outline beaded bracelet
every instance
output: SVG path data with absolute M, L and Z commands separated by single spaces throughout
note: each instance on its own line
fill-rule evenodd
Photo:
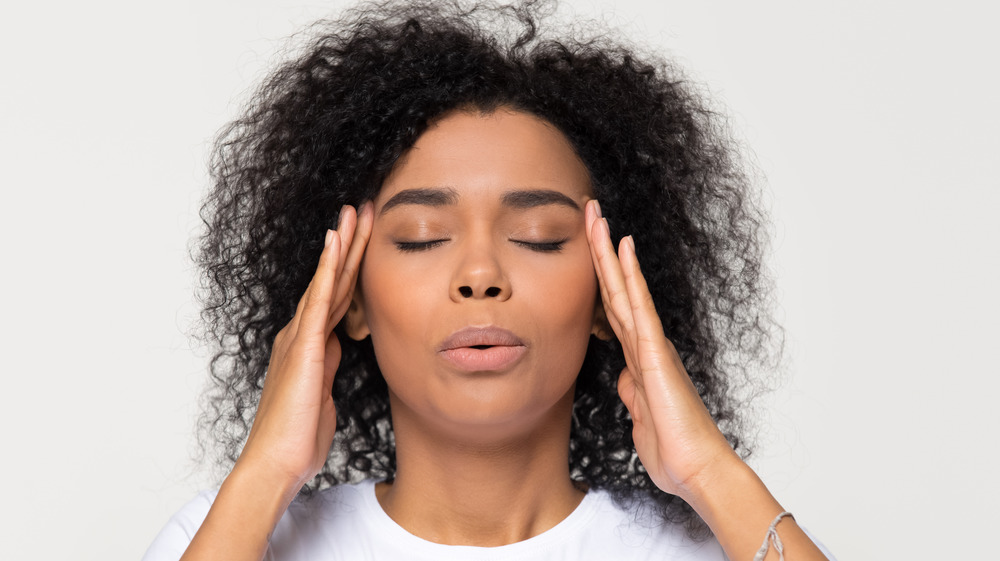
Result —
M 791 513 L 787 511 L 783 511 L 772 521 L 768 529 L 761 547 L 753 558 L 753 561 L 763 561 L 768 551 L 770 543 L 773 543 L 775 549 L 779 554 L 779 561 L 784 561 L 783 552 L 783 545 L 776 529 L 777 525 L 781 519 L 787 516 L 795 520 Z

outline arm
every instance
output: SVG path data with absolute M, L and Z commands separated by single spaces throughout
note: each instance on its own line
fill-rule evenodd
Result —
M 784 510 L 756 475 L 731 448 L 704 405 L 672 344 L 666 337 L 638 263 L 631 236 L 622 239 L 617 254 L 611 241 L 607 224 L 596 201 L 590 201 L 586 210 L 587 231 L 606 315 L 623 348 L 627 365 L 619 377 L 618 391 L 633 420 L 633 437 L 640 460 L 655 484 L 663 491 L 679 496 L 694 508 L 710 527 L 730 559 L 751 561 L 761 545 L 771 521 Z M 777 526 L 788 561 L 818 561 L 826 558 L 791 518 L 785 517 Z M 779 559 L 772 547 L 765 558 L 769 561 Z
M 344 315 L 351 300 L 363 251 L 370 235 L 372 222 L 371 204 L 366 204 L 358 215 L 350 206 L 343 209 L 337 231 L 329 231 L 314 277 L 298 305 L 295 315 L 276 337 L 258 410 L 246 444 L 233 470 L 225 480 L 207 516 L 182 557 L 184 561 L 209 560 L 261 560 L 266 552 L 270 536 L 279 520 L 304 483 L 313 478 L 325 464 L 336 428 L 336 413 L 332 396 L 333 379 L 340 360 L 340 346 L 333 329 Z

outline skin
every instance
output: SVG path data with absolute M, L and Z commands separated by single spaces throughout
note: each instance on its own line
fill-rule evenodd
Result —
M 609 327 L 623 345 L 627 365 L 619 379 L 619 394 L 632 415 L 637 453 L 658 488 L 686 499 L 707 522 L 731 559 L 752 559 L 771 520 L 783 509 L 755 474 L 735 455 L 702 403 L 657 316 L 629 236 L 615 250 L 583 166 L 564 137 L 550 125 L 530 115 L 502 109 L 487 115 L 457 111 L 440 118 L 418 141 L 385 182 L 379 195 L 357 213 L 345 206 L 337 231 L 330 231 L 317 271 L 293 318 L 276 339 L 259 409 L 248 442 L 183 559 L 261 559 L 274 526 L 300 487 L 322 469 L 335 431 L 335 413 L 330 393 L 341 350 L 333 329 L 345 316 L 351 337 L 371 335 L 379 363 L 388 383 L 397 443 L 397 479 L 375 489 L 385 512 L 412 534 L 440 543 L 493 546 L 524 540 L 553 527 L 576 507 L 584 494 L 569 481 L 567 450 L 574 383 L 590 333 L 606 334 Z M 441 342 L 458 328 L 496 324 L 517 334 L 527 347 L 519 361 L 499 371 L 469 373 L 454 369 L 438 353 Z M 792 519 L 785 518 L 778 526 L 789 561 L 825 559 Z M 541 190 L 563 196 L 568 202 L 512 207 L 510 191 Z M 439 191 L 419 197 L 398 195 L 414 188 Z M 540 250 L 555 240 L 563 242 L 558 250 Z
M 583 218 L 586 204 L 592 197 L 587 170 L 561 133 L 538 118 L 502 110 L 485 116 L 460 112 L 447 115 L 427 131 L 391 173 L 374 202 L 375 221 L 361 271 L 360 287 L 348 321 L 354 338 L 371 334 L 379 365 L 387 381 L 397 442 L 397 476 L 392 486 L 381 485 L 376 492 L 387 514 L 414 534 L 437 542 L 473 545 L 500 545 L 534 536 L 566 517 L 583 497 L 569 480 L 567 447 L 575 381 L 596 323 L 597 285 Z M 500 372 L 467 372 L 451 366 L 437 349 L 449 335 L 468 326 L 497 326 L 515 333 L 527 346 L 522 360 Z

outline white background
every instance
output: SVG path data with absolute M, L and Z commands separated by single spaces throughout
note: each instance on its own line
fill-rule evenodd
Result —
M 789 379 L 771 401 L 770 429 L 755 465 L 778 498 L 843 560 L 981 558 L 995 554 L 997 486 L 998 296 L 1000 86 L 995 9 L 982 2 L 655 2 L 567 3 L 567 13 L 598 14 L 674 57 L 723 102 L 767 177 L 775 234 L 773 260 L 788 343 Z M 0 8 L 0 162 L 3 322 L 2 338 L 0 548 L 7 559 L 138 559 L 169 515 L 209 481 L 190 462 L 197 395 L 203 384 L 205 359 L 190 348 L 185 332 L 196 313 L 187 245 L 195 230 L 210 140 L 273 61 L 286 36 L 344 3 L 299 1 L 71 2 L 66 0 Z

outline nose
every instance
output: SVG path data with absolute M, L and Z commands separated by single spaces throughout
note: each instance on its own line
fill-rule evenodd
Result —
M 449 290 L 451 299 L 456 302 L 472 300 L 493 299 L 500 301 L 506 301 L 511 296 L 511 287 L 503 268 L 493 248 L 489 244 L 482 243 L 472 245 L 463 251 L 460 261 L 456 267 Z

